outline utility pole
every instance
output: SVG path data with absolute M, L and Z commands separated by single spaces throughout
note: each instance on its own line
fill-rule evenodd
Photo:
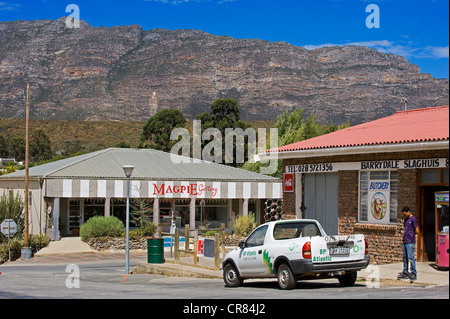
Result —
M 25 210 L 24 223 L 25 228 L 24 233 L 25 231 L 24 238 L 24 247 L 29 247 L 28 238 L 29 228 L 28 230 L 29 220 L 28 221 L 29 213 L 29 83 L 27 83 L 26 102 L 26 132 L 25 137 L 26 141 L 25 156 Z

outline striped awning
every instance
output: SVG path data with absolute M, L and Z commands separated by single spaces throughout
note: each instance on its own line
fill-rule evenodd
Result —
M 130 180 L 130 198 L 194 198 L 217 199 L 253 199 L 282 198 L 282 184 L 279 182 L 268 182 L 216 181 L 212 182 L 198 181 L 162 181 Z M 126 180 L 116 180 L 110 179 L 106 180 L 88 179 L 46 179 L 45 196 L 56 198 L 127 198 Z

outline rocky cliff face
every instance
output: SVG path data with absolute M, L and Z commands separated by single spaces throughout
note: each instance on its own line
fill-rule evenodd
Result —
M 80 29 L 68 29 L 64 18 L 54 21 L 49 20 L 0 22 L 0 117 L 24 117 L 26 81 L 31 83 L 31 117 L 39 119 L 119 120 L 145 120 L 162 108 L 178 108 L 190 119 L 209 109 L 211 102 L 218 98 L 231 97 L 238 100 L 243 120 L 274 120 L 282 111 L 300 107 L 305 110 L 305 114 L 316 113 L 318 122 L 338 124 L 348 119 L 355 124 L 392 114 L 404 108 L 400 98 L 407 97 L 409 109 L 448 104 L 449 94 L 448 80 L 433 78 L 400 56 L 385 54 L 363 47 L 337 47 L 309 50 L 284 43 L 272 43 L 260 40 L 240 40 L 222 36 L 216 36 L 194 30 L 157 30 L 143 31 L 140 26 L 101 27 L 95 28 L 82 21 Z

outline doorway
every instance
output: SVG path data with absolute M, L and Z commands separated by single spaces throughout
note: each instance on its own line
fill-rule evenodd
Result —
M 319 222 L 325 230 L 327 234 L 332 235 L 338 234 L 338 173 L 318 173 L 316 174 L 305 174 L 305 182 L 304 195 L 305 211 L 304 218 L 318 220 Z
M 83 223 L 83 202 L 78 199 L 71 199 L 70 201 L 69 199 L 68 210 L 68 217 L 67 234 L 70 235 L 75 236 L 79 236 L 79 233 L 80 227 Z
M 418 261 L 436 261 L 436 227 L 435 196 L 435 192 L 444 191 L 448 191 L 448 187 L 444 186 L 422 186 L 420 189 L 420 200 L 418 221 L 421 238 L 419 238 L 420 244 L 418 251 Z
M 419 183 L 418 206 L 417 216 L 419 229 L 419 234 L 417 242 L 417 257 L 418 261 L 436 261 L 436 229 L 435 192 L 448 191 L 449 183 L 449 169 L 423 169 L 419 171 Z

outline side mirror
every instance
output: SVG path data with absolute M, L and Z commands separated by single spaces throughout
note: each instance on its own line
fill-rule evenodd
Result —
M 240 243 L 238 244 L 240 249 L 244 249 L 245 247 L 245 243 L 243 240 L 242 242 L 238 242 Z

